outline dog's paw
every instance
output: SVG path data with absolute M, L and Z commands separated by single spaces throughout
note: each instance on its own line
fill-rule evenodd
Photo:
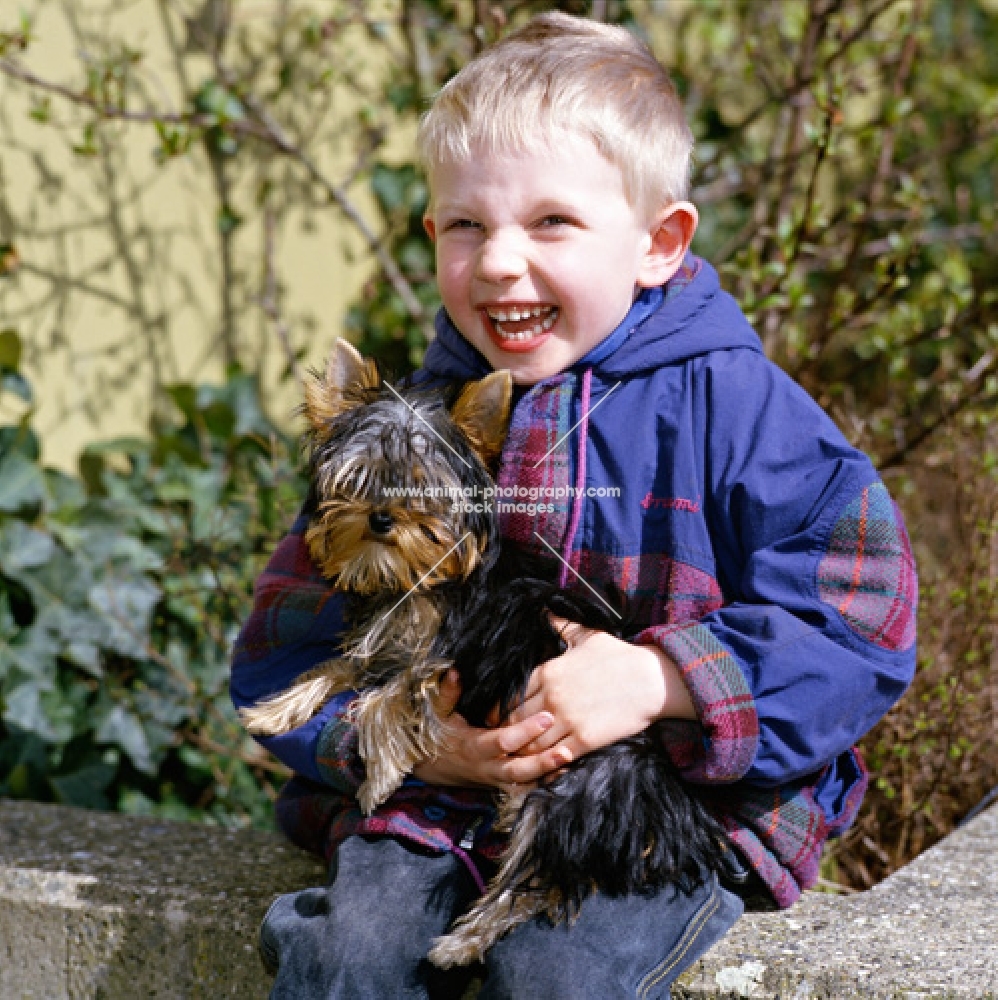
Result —
M 458 928 L 459 930 L 435 939 L 433 946 L 428 954 L 429 961 L 435 966 L 441 969 L 470 965 L 483 959 L 485 947 L 470 934 Z
M 369 778 L 358 788 L 357 796 L 360 807 L 365 816 L 370 816 L 376 808 L 386 801 L 402 784 L 405 776 L 403 772 L 381 768 L 369 768 Z

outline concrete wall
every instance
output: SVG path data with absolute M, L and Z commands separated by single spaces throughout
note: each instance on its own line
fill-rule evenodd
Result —
M 138 996 L 164 1000 L 267 997 L 268 979 L 255 952 L 256 927 L 276 894 L 323 883 L 323 866 L 273 835 L 90 812 L 33 803 L 0 801 L 0 999 L 14 1000 L 135 1000 Z M 998 811 L 995 807 L 868 893 L 843 898 L 810 892 L 791 912 L 748 916 L 673 989 L 675 998 L 754 997 L 787 1000 L 858 997 L 897 998 L 981 998 L 998 996 L 998 860 Z

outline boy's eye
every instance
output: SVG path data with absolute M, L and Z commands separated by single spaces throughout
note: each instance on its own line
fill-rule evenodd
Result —
M 553 226 L 570 225 L 570 220 L 566 217 L 561 215 L 553 214 L 547 216 L 542 219 L 541 224 L 543 226 Z
M 479 223 L 469 219 L 457 219 L 451 221 L 446 224 L 445 229 L 450 230 L 459 229 L 475 229 L 480 228 Z

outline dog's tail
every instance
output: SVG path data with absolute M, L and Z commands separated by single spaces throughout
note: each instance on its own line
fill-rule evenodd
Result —
M 261 736 L 271 736 L 286 733 L 306 723 L 335 695 L 352 688 L 355 678 L 353 669 L 342 660 L 330 660 L 302 675 L 291 688 L 271 696 L 251 706 L 239 708 L 239 717 L 250 733 Z

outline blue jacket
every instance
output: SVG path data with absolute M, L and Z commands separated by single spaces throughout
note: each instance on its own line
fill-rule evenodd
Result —
M 631 609 L 646 628 L 635 641 L 658 643 L 680 667 L 700 717 L 699 724 L 674 722 L 660 727 L 669 752 L 690 780 L 702 783 L 733 838 L 784 906 L 816 880 L 822 843 L 853 820 L 867 780 L 854 745 L 901 696 L 913 674 L 916 583 L 911 552 L 899 514 L 866 456 L 851 446 L 813 400 L 763 355 L 760 341 L 709 265 L 692 257 L 668 287 L 643 293 L 620 328 L 571 369 L 527 389 L 515 406 L 497 480 L 509 508 L 500 514 L 504 537 L 560 564 L 564 585 L 613 584 L 629 596 Z M 309 566 L 288 571 L 289 548 L 276 561 L 237 646 L 231 688 L 237 706 L 279 689 L 327 655 L 340 626 L 339 604 Z M 349 733 L 343 696 L 300 730 L 264 743 L 317 788 L 349 790 Z M 489 370 L 486 360 L 464 340 L 442 312 L 421 376 L 444 380 L 476 378 Z M 319 588 L 290 615 L 287 590 Z M 344 812 L 330 806 L 334 827 Z

